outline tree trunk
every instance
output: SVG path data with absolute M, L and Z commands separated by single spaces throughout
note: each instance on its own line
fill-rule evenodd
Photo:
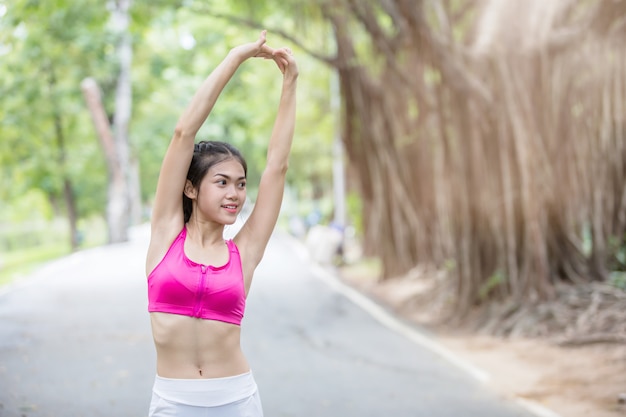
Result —
M 133 163 L 130 151 L 129 127 L 132 111 L 132 86 L 131 82 L 132 50 L 132 41 L 129 29 L 130 18 L 129 11 L 133 0 L 114 0 L 111 18 L 114 32 L 117 36 L 116 54 L 118 58 L 119 69 L 115 94 L 115 106 L 113 120 L 113 131 L 115 144 L 121 168 L 126 185 L 126 205 L 120 214 L 123 218 L 119 223 L 126 223 L 126 227 L 140 220 L 141 202 L 140 187 L 138 186 L 139 176 L 135 170 L 139 167 Z M 124 236 L 125 241 L 128 236 Z
M 65 133 L 63 129 L 62 117 L 58 106 L 55 106 L 53 112 L 54 125 L 55 129 L 55 134 L 57 149 L 57 161 L 62 177 L 62 192 L 65 205 L 69 228 L 69 240 L 72 251 L 75 251 L 79 246 L 77 225 L 78 217 L 71 179 L 68 174 L 66 149 L 65 142 Z M 50 67 L 48 69 L 50 91 L 54 92 L 57 82 L 54 68 Z
M 80 84 L 95 127 L 99 140 L 104 151 L 108 172 L 108 195 L 106 212 L 109 243 L 123 242 L 127 240 L 127 231 L 128 225 L 127 220 L 127 198 L 126 183 L 108 119 L 102 103 L 100 90 L 94 79 L 87 78 Z
M 129 126 L 132 110 L 132 96 L 131 75 L 132 53 L 131 37 L 129 30 L 129 9 L 131 5 L 131 0 L 114 0 L 112 4 L 111 22 L 117 38 L 116 43 L 116 53 L 119 64 L 115 97 L 115 106 L 112 127 L 110 125 L 102 103 L 100 91 L 94 79 L 87 79 L 82 82 L 82 89 L 106 157 L 109 176 L 108 186 L 107 219 L 109 243 L 123 242 L 128 240 L 128 229 L 130 225 L 138 223 L 141 219 L 141 201 L 138 166 L 130 154 L 129 135 Z
M 338 68 L 344 106 L 343 136 L 350 163 L 358 175 L 364 207 L 366 249 L 381 259 L 385 278 L 405 274 L 417 264 L 429 264 L 446 270 L 456 289 L 456 313 L 460 315 L 486 299 L 512 297 L 517 302 L 552 298 L 556 279 L 572 281 L 606 279 L 610 253 L 623 244 L 626 224 L 625 68 L 626 56 L 620 43 L 626 33 L 626 2 L 597 2 L 585 6 L 566 0 L 556 2 L 488 0 L 455 10 L 453 2 L 401 0 L 373 2 L 335 0 L 322 3 L 323 14 L 333 27 L 337 48 L 336 58 L 327 60 Z M 577 7 L 586 7 L 587 13 L 578 13 Z
M 508 299 L 514 310 L 523 303 L 553 298 L 557 280 L 576 283 L 607 278 L 610 262 L 626 270 L 622 252 L 626 244 L 626 53 L 622 45 L 626 35 L 626 1 L 592 0 L 588 2 L 527 0 L 482 0 L 459 2 L 444 0 L 324 0 L 317 3 L 334 34 L 336 55 L 324 56 L 281 30 L 276 30 L 315 57 L 333 66 L 338 72 L 342 98 L 342 140 L 363 201 L 364 253 L 381 259 L 384 278 L 405 274 L 419 264 L 438 269 L 456 293 L 440 296 L 459 318 L 484 301 Z M 234 19 L 258 27 L 264 27 L 248 20 Z

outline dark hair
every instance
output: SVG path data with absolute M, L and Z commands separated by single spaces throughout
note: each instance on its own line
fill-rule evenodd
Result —
M 245 160 L 240 151 L 233 146 L 225 142 L 217 141 L 201 141 L 194 145 L 194 150 L 193 155 L 187 175 L 187 180 L 189 180 L 194 188 L 198 189 L 199 185 L 206 174 L 211 167 L 219 163 L 229 159 L 234 159 L 240 162 L 244 170 L 244 173 L 247 177 L 247 165 Z M 183 193 L 183 204 L 184 222 L 187 223 L 191 216 L 193 208 L 192 200 Z

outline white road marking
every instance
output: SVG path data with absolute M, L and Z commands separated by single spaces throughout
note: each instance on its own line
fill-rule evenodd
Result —
M 299 240 L 293 239 L 297 244 L 293 245 L 300 258 L 310 263 L 313 269 L 313 273 L 330 287 L 350 300 L 369 314 L 381 324 L 403 336 L 414 343 L 431 351 L 466 372 L 472 377 L 481 383 L 486 383 L 490 380 L 490 376 L 487 372 L 464 360 L 457 355 L 434 340 L 399 320 L 365 295 L 340 281 L 332 272 L 311 260 L 307 249 Z M 538 417 L 561 417 L 560 415 L 535 402 L 525 399 L 515 397 L 515 402 L 521 407 Z

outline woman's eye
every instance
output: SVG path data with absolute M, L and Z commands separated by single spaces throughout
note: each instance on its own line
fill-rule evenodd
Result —
M 217 184 L 222 185 L 226 185 L 226 180 L 219 180 L 217 183 Z
M 242 189 L 246 187 L 246 183 L 244 182 L 243 182 L 239 184 L 239 188 L 243 188 Z

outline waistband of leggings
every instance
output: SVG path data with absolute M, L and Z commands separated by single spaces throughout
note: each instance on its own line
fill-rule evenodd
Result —
M 167 401 L 186 405 L 205 407 L 219 406 L 232 403 L 251 396 L 257 391 L 257 386 L 251 371 L 243 374 L 225 377 L 204 379 L 179 379 L 167 378 L 156 376 L 153 388 L 153 392 Z

